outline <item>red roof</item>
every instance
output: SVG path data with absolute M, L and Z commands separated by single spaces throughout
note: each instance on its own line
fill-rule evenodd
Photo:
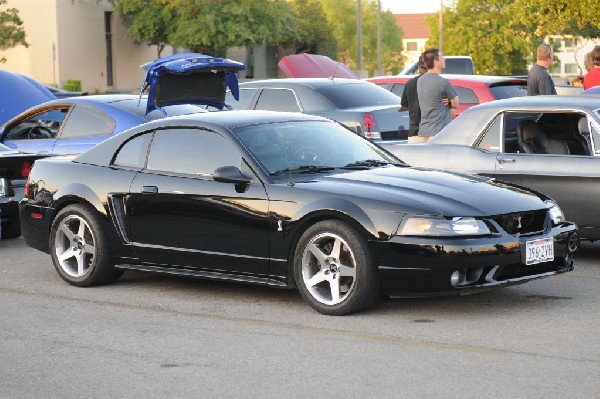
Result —
M 396 20 L 396 24 L 401 27 L 404 32 L 404 39 L 416 39 L 429 38 L 430 34 L 429 26 L 425 22 L 425 18 L 435 14 L 428 13 L 426 14 L 393 14 Z

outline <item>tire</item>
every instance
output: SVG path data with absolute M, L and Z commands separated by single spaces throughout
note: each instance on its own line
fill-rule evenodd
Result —
M 54 265 L 59 275 L 68 283 L 75 286 L 89 286 L 107 284 L 115 281 L 124 273 L 114 268 L 110 260 L 110 250 L 106 233 L 100 216 L 93 210 L 87 206 L 78 204 L 68 206 L 59 212 L 52 225 L 50 236 L 50 250 Z
M 378 275 L 375 264 L 365 240 L 356 230 L 346 223 L 336 220 L 326 220 L 314 224 L 304 232 L 299 241 L 294 254 L 294 275 L 299 291 L 306 302 L 318 312 L 328 315 L 344 315 L 365 310 L 373 306 L 379 297 L 379 284 Z
M 1 229 L 0 234 L 0 239 L 13 239 L 19 237 L 21 234 L 20 226 L 20 222 L 18 216 L 17 217 L 11 218 L 5 223 L 0 226 Z

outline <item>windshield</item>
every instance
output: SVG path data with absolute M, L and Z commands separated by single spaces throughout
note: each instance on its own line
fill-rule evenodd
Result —
M 312 173 L 330 170 L 337 168 L 369 168 L 402 163 L 398 159 L 387 153 L 376 145 L 334 122 L 324 121 L 295 121 L 291 122 L 273 123 L 235 128 L 234 133 L 241 142 L 268 173 L 274 175 L 284 172 Z
M 352 84 L 336 85 L 318 88 L 319 92 L 340 109 L 364 107 L 371 107 L 381 105 L 400 106 L 400 98 L 383 88 L 371 83 L 365 83 L 363 84 Z

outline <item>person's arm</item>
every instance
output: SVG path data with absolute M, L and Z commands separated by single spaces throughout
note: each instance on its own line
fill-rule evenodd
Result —
M 445 89 L 446 97 L 448 100 L 448 105 L 452 108 L 457 108 L 459 105 L 459 99 L 456 93 L 456 92 L 449 81 L 447 81 Z
M 541 80 L 539 89 L 541 95 L 556 95 L 557 93 L 555 88 L 554 83 L 550 75 L 548 74 L 545 79 Z
M 455 96 L 453 100 L 452 98 L 449 103 L 451 108 L 458 108 L 459 104 L 459 100 L 458 96 Z

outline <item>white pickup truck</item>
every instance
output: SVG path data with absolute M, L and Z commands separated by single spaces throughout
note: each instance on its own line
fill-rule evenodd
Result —
M 449 74 L 474 75 L 474 66 L 472 58 L 469 56 L 445 56 L 446 64 L 446 68 L 443 69 L 442 74 Z M 413 75 L 418 73 L 418 61 L 416 61 L 409 65 L 401 72 L 400 71 L 400 75 Z

